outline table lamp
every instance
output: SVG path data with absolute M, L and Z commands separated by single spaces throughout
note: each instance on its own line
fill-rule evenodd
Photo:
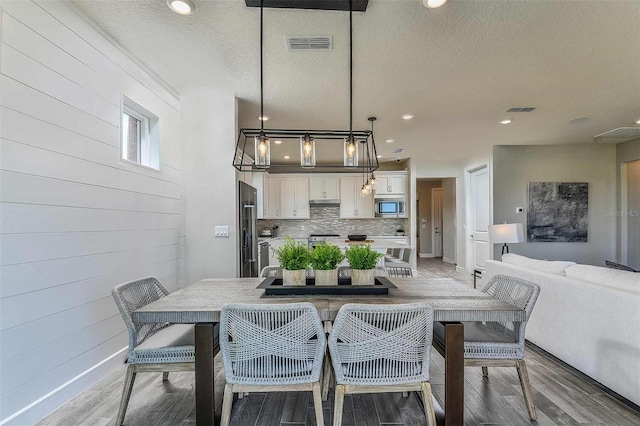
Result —
M 489 225 L 488 229 L 489 233 L 489 238 L 492 243 L 503 243 L 502 254 L 510 252 L 507 243 L 519 243 L 524 242 L 524 235 L 522 223 L 512 223 L 506 224 Z

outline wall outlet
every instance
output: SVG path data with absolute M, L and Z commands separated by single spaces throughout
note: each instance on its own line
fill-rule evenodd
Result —
M 516 207 L 516 213 L 519 214 L 523 213 L 523 207 Z
M 229 226 L 215 226 L 214 231 L 214 236 L 217 237 L 229 237 Z
M 304 231 L 305 230 L 305 226 L 303 225 L 301 225 L 300 228 L 301 231 Z

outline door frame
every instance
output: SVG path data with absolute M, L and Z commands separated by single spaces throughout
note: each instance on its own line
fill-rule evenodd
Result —
M 431 253 L 434 257 L 442 257 L 443 253 L 439 256 L 438 255 L 435 249 L 436 246 L 435 241 L 435 219 L 434 221 L 435 215 L 435 193 L 440 192 L 441 197 L 441 201 L 440 205 L 441 209 L 441 234 L 443 234 L 443 224 L 442 226 L 443 219 L 442 215 L 443 209 L 442 200 L 443 188 L 442 187 L 438 188 L 432 188 L 431 191 L 431 236 L 432 236 L 431 240 L 432 242 Z M 443 247 L 441 247 L 441 251 L 443 251 Z
M 628 239 L 628 217 L 625 213 L 619 216 L 620 220 L 620 257 L 618 261 L 623 264 L 628 264 L 628 250 L 629 246 Z M 623 213 L 628 211 L 628 168 L 627 163 L 622 163 L 621 166 L 620 198 L 621 202 L 620 209 Z
M 464 169 L 464 186 L 465 208 L 465 219 L 464 232 L 465 240 L 464 244 L 465 252 L 465 268 L 468 273 L 472 273 L 474 268 L 473 255 L 473 244 L 471 244 L 471 203 L 471 194 L 470 190 L 471 174 L 485 168 L 487 169 L 489 180 L 489 222 L 493 224 L 493 172 L 491 160 Z M 493 261 L 494 257 L 493 245 L 491 246 L 489 252 L 489 259 Z

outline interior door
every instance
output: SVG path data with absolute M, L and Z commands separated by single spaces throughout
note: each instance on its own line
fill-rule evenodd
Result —
M 434 257 L 438 258 L 443 256 L 443 218 L 442 189 L 438 188 L 439 189 L 433 189 L 432 194 L 432 202 L 433 210 L 432 214 L 433 220 L 432 219 L 433 233 L 433 249 Z
M 470 215 L 469 244 L 472 263 L 472 268 L 477 269 L 484 270 L 485 263 L 490 257 L 490 246 L 488 236 L 488 226 L 490 222 L 490 185 L 488 168 L 485 166 L 470 173 L 470 184 L 469 188 L 470 194 L 470 204 L 469 209 Z

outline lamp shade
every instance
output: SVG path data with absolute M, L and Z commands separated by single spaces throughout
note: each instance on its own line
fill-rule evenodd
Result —
M 489 233 L 489 238 L 492 243 L 520 243 L 524 241 L 523 223 L 513 223 L 507 224 L 489 225 L 488 229 Z

